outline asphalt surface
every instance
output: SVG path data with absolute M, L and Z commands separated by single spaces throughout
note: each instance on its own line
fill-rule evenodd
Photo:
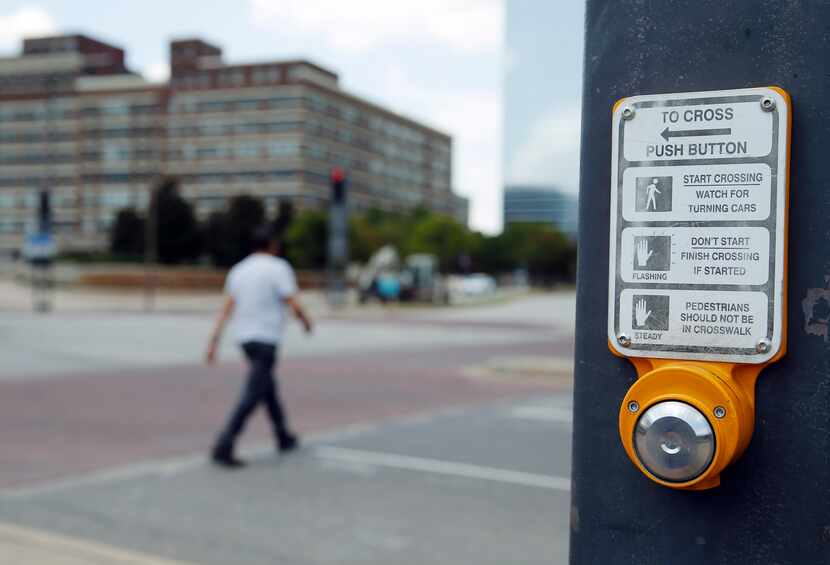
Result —
M 569 518 L 570 380 L 566 367 L 572 351 L 572 294 L 534 296 L 501 304 L 465 308 L 321 313 L 317 334 L 309 339 L 292 330 L 287 339 L 279 378 L 290 418 L 305 439 L 302 450 L 287 457 L 275 454 L 261 412 L 246 432 L 242 450 L 251 465 L 235 473 L 211 467 L 203 457 L 234 398 L 244 369 L 231 345 L 225 351 L 226 362 L 209 370 L 197 362 L 212 320 L 204 314 L 59 313 L 46 319 L 17 312 L 0 320 L 0 357 L 7 360 L 0 375 L 0 552 L 3 557 L 2 523 L 65 539 L 105 556 L 129 551 L 133 562 L 241 563 L 330 564 L 373 563 L 566 563 Z M 503 367 L 527 367 L 518 373 Z

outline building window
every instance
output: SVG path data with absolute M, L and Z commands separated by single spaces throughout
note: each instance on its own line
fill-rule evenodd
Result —
M 358 113 L 356 109 L 350 106 L 344 106 L 342 109 L 342 115 L 343 119 L 349 122 L 355 122 L 358 117 Z
M 27 191 L 24 195 L 22 200 L 24 208 L 29 208 L 33 209 L 38 207 L 39 203 L 39 193 L 32 191 Z
M 98 216 L 98 232 L 109 232 L 110 229 L 114 221 L 115 215 L 112 211 L 101 211 Z
M 131 107 L 132 113 L 137 114 L 154 114 L 159 111 L 159 107 L 157 104 L 149 103 L 143 104 L 136 104 Z
M 72 233 L 76 231 L 77 223 L 70 221 L 63 221 L 59 222 L 53 222 L 53 231 L 60 233 Z
M 258 110 L 260 107 L 260 100 L 256 99 L 249 99 L 245 100 L 240 100 L 236 102 L 236 111 L 254 110 Z
M 96 225 L 94 217 L 85 217 L 82 224 L 82 229 L 83 233 L 89 235 L 94 234 L 96 230 Z
M 262 68 L 258 68 L 254 69 L 252 77 L 254 84 L 271 84 L 279 81 L 281 77 L 281 71 L 279 67 L 266 67 Z
M 311 143 L 306 146 L 306 151 L 309 157 L 318 160 L 327 160 L 328 151 L 326 147 L 315 143 Z
M 242 86 L 245 82 L 245 75 L 244 70 L 238 69 L 234 69 L 230 70 L 225 70 L 219 73 L 219 84 L 225 86 Z
M 124 208 L 130 205 L 130 192 L 127 190 L 107 190 L 101 195 L 100 202 L 103 207 L 113 209 L 119 209 Z
M 224 180 L 223 175 L 219 174 L 203 174 L 198 177 L 199 182 L 203 184 L 222 183 Z
M 206 120 L 201 123 L 199 128 L 201 135 L 208 136 L 220 136 L 230 132 L 231 126 L 221 121 L 215 120 Z
M 305 81 L 323 85 L 327 87 L 335 87 L 337 83 L 336 79 L 327 74 L 307 65 L 298 65 L 291 67 L 288 71 L 288 78 L 290 82 Z
M 227 151 L 224 148 L 215 146 L 210 146 L 208 147 L 200 147 L 197 151 L 197 155 L 199 159 L 214 159 L 224 157 Z
M 111 144 L 104 146 L 102 156 L 104 162 L 116 162 L 130 159 L 130 151 L 128 147 Z
M 260 145 L 252 143 L 244 143 L 236 146 L 236 156 L 243 159 L 248 158 L 256 158 L 260 156 Z
M 268 144 L 268 154 L 273 157 L 288 156 L 294 156 L 299 154 L 299 146 L 297 143 L 289 142 L 272 142 Z
M 274 122 L 266 125 L 267 131 L 271 133 L 277 133 L 293 131 L 301 128 L 302 124 L 299 122 Z
M 278 98 L 272 98 L 267 101 L 268 105 L 271 109 L 281 109 L 294 108 L 298 107 L 301 103 L 302 99 L 295 97 L 280 97 Z
M 260 133 L 266 127 L 264 124 L 256 123 L 244 123 L 242 124 L 237 124 L 235 128 L 236 133 L 241 135 L 248 134 L 253 134 Z
M 198 112 L 223 112 L 227 110 L 232 110 L 233 106 L 231 102 L 221 101 L 207 101 L 198 103 Z
M 69 207 L 73 207 L 75 203 L 74 193 L 69 189 L 65 189 L 60 191 L 52 192 L 52 202 L 55 207 L 61 207 L 65 208 Z
M 147 190 L 139 190 L 136 197 L 136 206 L 140 209 L 145 209 L 148 207 L 149 199 L 149 194 Z
M 306 105 L 312 110 L 316 112 L 325 112 L 327 107 L 327 103 L 325 99 L 318 94 L 312 93 L 306 99 Z
M 340 129 L 338 132 L 338 139 L 342 142 L 348 144 L 352 143 L 352 132 L 347 129 Z
M 9 219 L 2 219 L 0 222 L 0 233 L 9 234 L 18 233 L 21 231 L 22 225 L 20 222 Z
M 115 116 L 128 115 L 131 108 L 125 100 L 120 100 L 114 99 L 112 100 L 108 100 L 99 105 L 98 110 L 101 115 Z
M 192 99 L 184 98 L 186 99 L 177 99 L 173 105 L 171 106 L 174 112 L 181 113 L 192 113 L 197 111 L 198 107 L 197 101 Z

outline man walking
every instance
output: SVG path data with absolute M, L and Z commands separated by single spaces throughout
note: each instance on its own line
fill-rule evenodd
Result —
M 226 297 L 211 337 L 206 357 L 209 365 L 215 363 L 217 348 L 225 325 L 232 315 L 237 339 L 249 363 L 249 372 L 238 402 L 231 414 L 212 451 L 212 460 L 218 465 L 229 468 L 239 468 L 245 464 L 234 455 L 234 442 L 243 429 L 248 418 L 261 403 L 266 407 L 270 418 L 278 450 L 285 453 L 298 447 L 298 440 L 288 427 L 273 373 L 278 357 L 280 341 L 288 307 L 303 325 L 307 333 L 312 332 L 312 323 L 297 300 L 297 287 L 294 271 L 288 262 L 278 257 L 279 243 L 274 234 L 266 228 L 259 228 L 254 232 L 252 253 L 232 268 L 227 277 L 225 287 Z

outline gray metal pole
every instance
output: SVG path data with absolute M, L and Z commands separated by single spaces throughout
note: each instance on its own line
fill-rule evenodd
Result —
M 329 211 L 328 266 L 328 280 L 329 302 L 331 306 L 344 306 L 346 301 L 346 290 L 345 271 L 348 260 L 348 215 L 345 203 L 335 203 L 330 206 Z
M 347 292 L 345 276 L 349 258 L 348 237 L 348 209 L 346 193 L 347 180 L 341 170 L 337 169 L 332 173 L 332 198 L 329 208 L 327 254 L 327 273 L 328 299 L 330 306 L 341 307 L 346 304 Z
M 145 223 L 144 284 L 144 311 L 148 313 L 154 311 L 157 280 L 158 238 L 158 190 L 160 186 L 160 183 L 152 182 L 149 187 L 150 192 Z
M 583 108 L 575 384 L 571 565 L 772 565 L 812 565 L 830 562 L 830 301 L 830 175 L 826 163 L 830 148 L 830 113 L 828 109 L 830 42 L 830 3 L 789 0 L 715 0 L 647 2 L 630 0 L 587 0 Z M 745 455 L 723 473 L 721 487 L 701 492 L 676 491 L 654 484 L 631 464 L 621 446 L 618 430 L 618 406 L 637 375 L 629 361 L 611 356 L 607 348 L 608 238 L 612 104 L 630 95 L 717 90 L 772 85 L 782 86 L 792 95 L 794 116 L 791 165 L 788 356 L 763 371 L 757 385 L 755 434 Z
M 50 75 L 46 81 L 46 95 L 42 134 L 44 151 L 44 172 L 41 182 L 41 189 L 38 195 L 37 230 L 38 235 L 52 239 L 51 192 L 54 181 L 52 136 L 54 127 L 53 120 L 56 78 Z M 32 264 L 32 276 L 33 302 L 35 312 L 48 313 L 52 308 L 53 274 L 52 257 L 40 259 Z

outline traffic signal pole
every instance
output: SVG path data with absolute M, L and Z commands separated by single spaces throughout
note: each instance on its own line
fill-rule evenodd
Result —
M 575 368 L 573 474 L 570 561 L 572 565 L 808 565 L 830 563 L 830 223 L 830 175 L 826 157 L 830 152 L 830 79 L 826 69 L 830 54 L 830 3 L 794 1 L 716 0 L 649 2 L 618 0 L 587 0 L 582 127 L 579 255 Z M 609 226 L 612 222 L 612 112 L 625 112 L 618 100 L 658 96 L 769 87 L 786 90 L 792 114 L 789 177 L 788 259 L 786 263 L 786 355 L 761 370 L 754 391 L 754 432 L 746 450 L 705 490 L 683 490 L 656 483 L 633 464 L 621 440 L 620 408 L 639 376 L 631 360 L 609 351 Z M 643 182 L 645 212 L 659 212 L 667 172 Z M 679 124 L 680 135 L 721 135 L 725 128 L 689 131 Z M 677 145 L 685 142 L 672 125 L 665 142 Z M 711 410 L 703 414 L 711 423 L 721 416 Z M 635 107 L 634 125 L 647 116 Z M 753 223 L 737 221 L 733 227 L 738 231 Z M 683 445 L 663 444 L 668 454 Z M 646 166 L 665 166 L 656 159 Z M 722 162 L 741 165 L 740 158 Z M 674 191 L 688 190 L 675 183 Z M 758 289 L 747 284 L 739 290 Z
M 328 302 L 332 307 L 341 307 L 346 304 L 347 296 L 347 288 L 345 273 L 349 261 L 348 236 L 348 220 L 347 187 L 348 180 L 343 170 L 338 167 L 331 172 L 331 198 L 328 217 L 327 270 Z

